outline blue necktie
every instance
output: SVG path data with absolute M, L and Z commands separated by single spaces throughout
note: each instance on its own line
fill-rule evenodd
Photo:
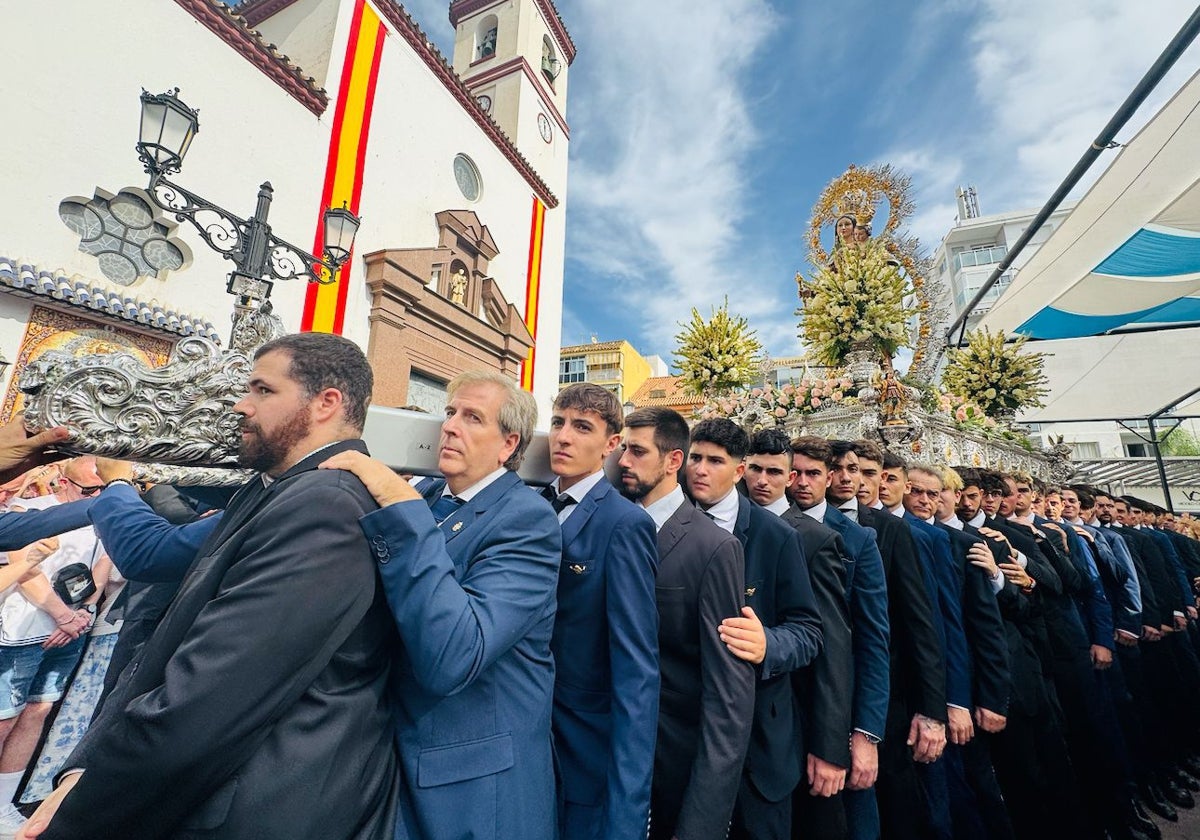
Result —
M 464 504 L 463 500 L 451 495 L 441 495 L 430 508 L 436 522 L 440 525 L 445 519 L 452 515 Z

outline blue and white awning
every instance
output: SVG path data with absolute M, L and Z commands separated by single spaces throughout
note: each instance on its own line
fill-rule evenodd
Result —
M 1038 339 L 1073 338 L 1141 328 L 1200 324 L 1200 76 L 1195 75 L 1130 142 L 1038 252 L 1020 269 L 1010 288 L 981 320 L 981 326 L 1025 334 Z

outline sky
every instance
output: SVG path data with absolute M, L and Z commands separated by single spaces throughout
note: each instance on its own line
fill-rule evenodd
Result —
M 758 0 L 662 0 L 616 3 L 593 0 L 557 0 L 557 7 L 579 50 L 570 72 L 571 153 L 568 185 L 563 344 L 627 339 L 644 355 L 672 356 L 680 326 L 694 306 L 706 316 L 727 297 L 731 311 L 745 316 L 772 357 L 798 355 L 795 273 L 807 271 L 808 216 L 822 189 L 850 165 L 890 164 L 911 177 L 916 210 L 907 227 L 930 253 L 956 220 L 955 188 L 973 185 L 984 215 L 1041 207 L 1195 8 L 1185 0 L 1093 0 L 1088 4 L 1058 0 L 844 0 L 834 3 Z M 1128 140 L 1200 66 L 1200 47 L 1193 45 L 1117 139 Z M 446 56 L 453 53 L 445 0 L 408 0 L 404 5 Z M 1072 197 L 1078 197 L 1113 157 L 1102 157 Z

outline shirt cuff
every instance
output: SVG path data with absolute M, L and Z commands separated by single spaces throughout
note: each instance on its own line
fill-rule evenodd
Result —
M 993 594 L 997 594 L 1004 589 L 1005 578 L 1002 572 L 998 572 L 994 577 L 990 579 L 990 582 Z
M 1140 638 L 1135 634 L 1129 631 L 1122 629 L 1117 629 L 1117 634 L 1128 638 L 1135 639 Z
M 853 731 L 864 735 L 873 740 L 878 741 L 882 741 L 882 737 L 862 728 L 856 727 L 853 730 Z
M 1028 562 L 1028 558 L 1021 552 L 1017 550 L 1016 557 L 1016 561 L 1019 566 L 1024 570 L 1027 566 Z
M 969 708 L 957 704 L 951 703 L 947 703 L 948 707 L 970 712 Z
M 1175 610 L 1174 612 L 1173 610 L 1173 615 L 1174 615 L 1181 618 L 1185 618 L 1186 616 L 1185 612 L 1179 610 Z

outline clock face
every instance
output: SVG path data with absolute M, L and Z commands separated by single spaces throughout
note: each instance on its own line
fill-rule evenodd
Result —
M 456 182 L 464 197 L 469 201 L 473 202 L 479 199 L 481 192 L 481 181 L 478 171 L 472 161 L 465 155 L 459 153 L 454 160 L 453 169 Z
M 481 109 L 486 113 L 491 115 L 493 102 L 490 96 L 485 94 L 478 97 L 477 101 Z
M 540 135 L 545 142 L 550 143 L 553 137 L 553 130 L 549 118 L 543 113 L 539 113 L 537 119 L 538 127 Z

